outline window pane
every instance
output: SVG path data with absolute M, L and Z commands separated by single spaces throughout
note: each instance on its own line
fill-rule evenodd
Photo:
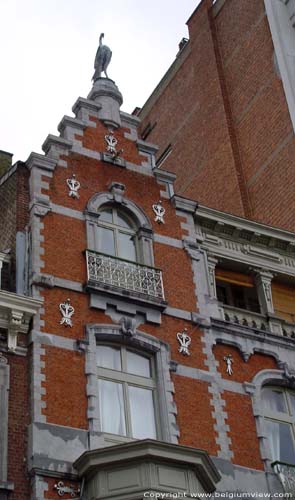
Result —
M 133 238 L 132 235 L 120 232 L 118 234 L 118 256 L 124 259 L 130 260 L 132 261 L 136 261 L 136 256 L 135 243 Z
M 132 436 L 137 439 L 152 438 L 156 438 L 156 431 L 154 410 L 153 397 L 152 391 L 147 389 L 140 388 L 132 386 L 129 386 L 130 409 L 131 413 L 131 418 Z
M 265 420 L 266 433 L 269 439 L 269 442 L 272 458 L 275 462 L 275 460 L 286 462 L 291 464 L 295 464 L 295 457 L 294 442 L 292 434 L 292 430 L 290 425 L 281 422 L 277 422 L 269 420 Z
M 288 395 L 290 399 L 291 405 L 291 412 L 294 416 L 295 412 L 295 394 L 289 392 Z
M 111 369 L 121 371 L 121 359 L 120 350 L 107 346 L 97 346 L 96 356 L 97 358 L 97 366 Z
M 117 212 L 117 225 L 119 225 L 119 226 L 131 229 L 133 229 L 133 227 L 131 223 L 129 221 L 127 217 L 124 216 L 126 215 L 119 213 L 121 212 Z
M 115 254 L 114 233 L 112 230 L 101 227 L 98 227 L 99 248 L 99 250 L 103 253 L 114 256 Z
M 262 400 L 264 404 L 264 407 L 276 412 L 283 412 L 285 413 L 287 411 L 286 406 L 284 395 L 284 393 L 279 391 L 274 390 L 270 388 L 265 388 L 262 392 Z
M 100 415 L 102 430 L 104 432 L 120 435 L 126 435 L 125 414 L 124 408 L 123 389 L 122 384 L 117 383 L 110 381 L 99 379 L 98 382 L 99 397 Z
M 147 358 L 130 351 L 127 351 L 127 372 L 146 377 L 150 377 L 151 376 L 150 367 L 150 360 Z
M 99 216 L 99 220 L 111 223 L 113 222 L 113 212 L 111 208 L 107 209 L 106 209 L 101 212 L 100 212 Z

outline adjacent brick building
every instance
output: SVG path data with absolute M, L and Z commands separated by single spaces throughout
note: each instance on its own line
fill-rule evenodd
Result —
M 165 91 L 160 87 L 159 105 L 161 126 L 142 126 L 139 117 L 121 112 L 122 96 L 112 79 L 97 77 L 87 98 L 78 98 L 73 107 L 74 117 L 64 116 L 59 125 L 60 136 L 49 135 L 43 145 L 44 155 L 32 153 L 26 162 L 9 167 L 0 180 L 0 190 L 6 200 L 0 215 L 1 232 L 8 228 L 0 248 L 0 259 L 14 268 L 16 279 L 10 282 L 10 298 L 25 304 L 34 318 L 26 330 L 16 321 L 13 332 L 4 322 L 0 356 L 5 356 L 3 386 L 5 432 L 0 435 L 3 473 L 0 484 L 0 498 L 39 500 L 65 498 L 125 500 L 151 498 L 156 494 L 183 498 L 203 492 L 281 493 L 286 486 L 284 463 L 295 464 L 294 344 L 295 332 L 295 236 L 289 231 L 290 213 L 283 222 L 283 203 L 267 222 L 264 212 L 248 212 L 253 200 L 243 178 L 244 157 L 238 147 L 237 134 L 220 77 L 222 58 L 218 53 L 216 18 L 231 10 L 246 30 L 250 25 L 257 30 L 264 11 L 256 18 L 258 6 L 227 0 L 213 3 L 203 1 L 189 21 L 191 40 L 182 50 L 169 78 L 174 75 Z M 176 71 L 179 61 L 189 60 L 188 47 L 202 40 L 202 49 L 194 53 L 208 64 L 199 66 L 199 115 L 194 112 L 188 83 L 197 74 L 194 65 L 183 62 L 181 79 Z M 183 188 L 186 175 L 189 186 L 198 154 L 194 147 L 204 152 L 204 183 L 200 179 L 191 193 Z M 167 139 L 173 146 L 161 168 L 156 167 L 157 146 L 149 140 L 157 133 L 161 149 Z M 175 148 L 173 125 L 179 123 L 181 149 Z M 284 108 L 288 109 L 280 82 L 276 83 Z M 235 27 L 232 23 L 232 38 L 227 35 L 229 44 L 235 45 Z M 176 105 L 169 108 L 166 91 Z M 219 28 L 228 29 L 222 16 Z M 187 100 L 177 102 L 182 91 Z M 216 147 L 216 161 L 209 157 Z M 240 99 L 246 99 L 246 91 L 240 93 Z M 150 116 L 157 111 L 150 106 Z
M 219 0 L 215 2 L 203 0 L 188 20 L 189 40 L 182 44 L 176 59 L 139 113 L 142 122 L 141 129 L 143 137 L 159 146 L 157 161 L 158 165 L 177 174 L 176 189 L 179 194 L 196 200 L 211 207 L 289 230 L 294 230 L 295 211 L 294 198 L 294 170 L 293 161 L 295 144 L 294 133 L 294 66 L 292 57 L 294 42 L 294 32 L 293 21 L 295 6 L 293 1 L 263 0 Z

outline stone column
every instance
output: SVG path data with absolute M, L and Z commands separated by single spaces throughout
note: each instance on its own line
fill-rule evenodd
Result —
M 208 275 L 208 283 L 209 293 L 211 298 L 217 299 L 216 287 L 215 270 L 218 260 L 217 258 L 209 254 L 207 255 Z
M 273 274 L 265 270 L 259 269 L 255 269 L 255 281 L 257 289 L 258 297 L 261 309 L 262 314 L 268 315 L 274 313 L 273 303 L 272 298 L 271 283 L 273 276 Z
M 255 269 L 255 281 L 257 289 L 258 297 L 261 309 L 262 314 L 268 316 L 269 320 L 269 326 L 271 332 L 278 335 L 282 335 L 282 328 L 281 321 L 275 317 L 275 313 L 273 304 L 272 295 L 271 282 L 273 278 L 273 274 L 266 270 L 260 269 Z

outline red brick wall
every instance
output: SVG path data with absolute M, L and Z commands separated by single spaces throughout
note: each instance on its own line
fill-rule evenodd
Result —
M 263 469 L 263 463 L 260 456 L 259 441 L 257 436 L 255 419 L 253 413 L 252 401 L 250 396 L 228 391 L 224 391 L 221 398 L 225 400 L 224 412 L 225 410 L 228 416 L 227 423 L 230 428 L 228 435 L 232 441 L 231 448 L 234 455 L 232 460 L 235 464 L 256 469 Z M 262 370 L 269 369 L 277 369 L 277 364 L 273 357 L 257 353 L 252 355 L 247 363 L 244 361 L 239 351 L 233 347 L 224 345 L 216 345 L 214 349 L 214 355 L 219 364 L 218 369 L 222 376 L 222 378 L 241 383 L 246 382 L 251 382 L 256 374 Z M 226 364 L 223 357 L 227 355 L 231 355 L 233 360 L 232 366 L 233 370 L 233 375 L 226 374 Z
M 203 1 L 188 22 L 190 41 L 185 51 L 190 53 L 167 86 L 153 102 L 149 102 L 142 112 L 143 130 L 148 122 L 158 123 L 147 139 L 159 144 L 161 153 L 170 142 L 173 146 L 172 152 L 162 167 L 177 173 L 176 189 L 178 193 L 196 199 L 201 203 L 217 209 L 290 230 L 294 230 L 295 218 L 292 189 L 295 179 L 293 164 L 295 141 L 282 83 L 275 70 L 273 55 L 273 46 L 263 0 L 226 0 L 217 14 L 218 1 L 210 11 L 211 3 Z
M 266 369 L 277 369 L 276 359 L 273 357 L 262 354 L 256 353 L 250 356 L 249 360 L 245 363 L 239 350 L 233 347 L 219 344 L 214 347 L 214 355 L 219 364 L 218 370 L 221 374 L 223 378 L 242 383 L 246 381 L 251 382 L 256 374 L 260 371 Z M 232 366 L 233 370 L 233 375 L 226 374 L 226 364 L 223 358 L 228 354 L 232 356 L 233 362 Z
M 77 428 L 88 429 L 87 412 L 87 405 L 86 386 L 87 382 L 85 372 L 85 356 L 78 352 L 74 352 L 49 346 L 44 346 L 46 354 L 42 357 L 45 362 L 45 367 L 41 372 L 45 374 L 46 380 L 41 384 L 46 390 L 46 395 L 41 398 L 46 401 L 46 408 L 43 409 L 43 414 L 45 414 L 49 423 Z M 75 390 L 68 392 L 71 385 Z
M 29 398 L 28 375 L 28 358 L 11 355 L 6 355 L 9 359 L 10 373 L 9 408 L 8 446 L 8 480 L 13 482 L 15 487 L 13 492 L 9 498 L 12 500 L 28 500 L 29 496 L 29 479 L 27 471 L 27 426 L 29 423 Z
M 228 435 L 231 439 L 231 449 L 234 455 L 232 461 L 236 464 L 254 469 L 263 470 L 263 463 L 261 459 L 258 439 L 256 431 L 256 427 L 251 398 L 247 395 L 243 395 L 227 391 L 224 391 L 223 398 L 226 402 L 225 411 L 227 411 L 228 417 L 226 422 L 230 428 Z
M 206 450 L 210 454 L 217 455 L 218 447 L 215 440 L 216 434 L 213 426 L 216 423 L 212 416 L 213 407 L 210 403 L 211 396 L 208 391 L 209 383 L 180 376 L 174 375 L 173 380 L 175 387 L 175 399 L 177 406 L 177 422 L 180 429 L 180 436 L 179 443 L 185 445 Z

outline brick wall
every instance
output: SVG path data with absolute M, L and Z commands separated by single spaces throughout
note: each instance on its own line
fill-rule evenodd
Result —
M 157 123 L 147 139 L 160 145 L 159 156 L 168 144 L 172 144 L 172 152 L 163 164 L 163 168 L 171 170 L 177 174 L 176 188 L 177 192 L 211 207 L 289 230 L 294 230 L 295 210 L 292 191 L 295 179 L 293 164 L 295 140 L 282 83 L 275 69 L 273 46 L 263 0 L 252 2 L 245 0 L 226 0 L 219 10 L 220 1 L 212 7 L 211 2 L 203 0 L 188 22 L 190 41 L 164 80 L 143 108 L 140 115 L 143 119 L 142 131 L 149 124 Z
M 9 498 L 12 500 L 28 500 L 29 496 L 29 478 L 27 470 L 27 427 L 29 423 L 29 398 L 28 375 L 28 358 L 8 354 L 7 356 L 9 361 L 10 369 L 9 411 L 8 438 L 8 480 L 14 483 L 15 487 Z

